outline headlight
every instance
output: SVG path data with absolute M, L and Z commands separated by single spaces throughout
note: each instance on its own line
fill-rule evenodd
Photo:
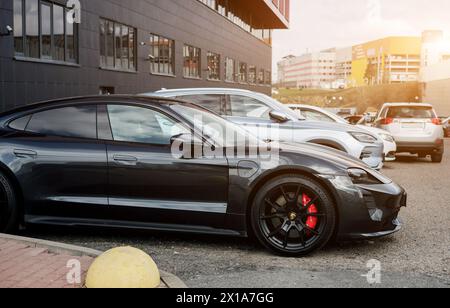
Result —
M 357 132 L 349 132 L 350 135 L 357 140 L 363 143 L 374 143 L 378 140 L 375 137 L 369 134 Z
M 356 168 L 350 168 L 352 169 L 348 169 L 348 173 L 354 184 L 366 185 L 381 184 L 382 184 L 382 182 L 372 175 L 370 174 L 366 171 L 362 169 Z
M 384 140 L 384 141 L 391 142 L 391 143 L 395 142 L 394 138 L 392 138 L 394 137 L 388 134 L 379 134 L 380 138 Z

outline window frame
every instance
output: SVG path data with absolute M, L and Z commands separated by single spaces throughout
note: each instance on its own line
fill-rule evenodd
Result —
M 202 49 L 188 44 L 184 44 L 183 49 L 183 77 L 186 79 L 192 79 L 201 80 L 202 78 Z M 197 70 L 198 74 L 195 76 L 191 73 L 193 72 L 192 68 L 189 68 L 189 72 L 190 73 L 186 74 L 186 62 L 188 58 L 191 63 L 197 58 L 198 58 L 198 62 L 197 60 L 198 65 Z M 198 55 L 199 56 L 195 57 L 191 54 L 188 56 L 184 55 L 186 50 L 188 50 L 190 54 L 191 49 L 193 51 L 197 50 L 198 54 Z
M 166 145 L 149 143 L 132 141 L 115 140 L 109 111 L 108 106 L 114 105 L 115 106 L 121 106 L 139 108 L 147 109 L 160 114 L 179 124 L 193 135 L 197 135 L 192 128 L 186 125 L 186 123 L 163 110 L 159 108 L 151 106 L 138 104 L 134 104 L 129 102 L 112 102 L 114 101 L 103 104 L 105 106 L 103 112 L 106 112 L 107 121 L 109 126 L 109 132 L 111 135 L 110 141 L 119 144 L 126 144 L 146 146 L 157 147 L 162 148 L 166 148 L 170 149 L 171 145 Z
M 212 52 L 213 51 L 208 51 L 207 54 L 207 66 L 208 64 L 207 79 L 209 81 L 221 81 L 221 58 L 222 58 L 220 53 Z M 210 58 L 214 58 L 216 60 L 215 64 L 217 65 L 217 70 L 215 74 L 213 74 L 217 76 L 218 77 L 214 78 L 211 77 L 212 71 L 210 68 Z
M 26 20 L 26 0 L 13 0 L 21 2 L 21 9 L 22 39 L 21 37 L 22 45 L 22 52 L 16 51 L 16 46 L 14 46 L 14 59 L 35 62 L 42 62 L 52 64 L 75 65 L 79 65 L 80 44 L 79 43 L 79 25 L 75 23 L 73 24 L 74 34 L 73 33 L 74 41 L 74 47 L 75 59 L 69 59 L 68 54 L 68 48 L 67 41 L 68 43 L 67 26 L 67 13 L 69 10 L 59 2 L 50 0 L 37 0 L 38 8 L 38 33 L 39 55 L 38 57 L 33 57 L 27 54 L 27 49 L 28 45 L 27 41 L 26 28 L 27 23 Z M 64 40 L 64 60 L 56 60 L 53 53 L 55 48 L 54 29 L 54 7 L 57 6 L 63 8 Z M 42 39 L 42 5 L 49 6 L 51 10 L 50 12 L 51 18 L 50 22 L 51 32 L 51 56 L 43 56 Z
M 176 41 L 168 37 L 156 34 L 157 33 L 150 33 L 150 53 L 153 57 L 153 59 L 150 59 L 150 74 L 155 75 L 172 77 L 176 77 Z M 157 47 L 152 45 L 153 39 L 157 37 L 158 39 L 158 43 L 160 44 L 161 40 L 167 40 L 170 46 L 167 50 L 169 51 L 170 58 L 168 67 L 172 69 L 172 73 L 166 73 L 161 71 L 161 64 L 165 64 L 161 61 L 155 62 L 157 58 L 154 53 L 156 47 L 158 49 L 158 55 L 160 59 L 161 48 L 159 44 Z M 153 67 L 156 62 L 159 70 L 154 71 Z
M 99 17 L 98 25 L 99 53 L 99 67 L 103 70 L 109 70 L 122 72 L 135 73 L 138 71 L 137 53 L 137 28 L 120 22 L 109 19 L 110 18 Z M 123 58 L 122 54 L 123 42 L 123 27 L 128 28 L 128 42 L 134 42 L 132 47 L 128 43 L 128 68 L 123 68 Z M 112 36 L 113 40 L 112 49 L 112 65 L 110 66 L 108 62 L 109 53 L 108 42 L 108 38 L 110 27 L 112 24 Z M 116 32 L 117 26 L 120 26 L 119 40 L 120 58 L 117 58 L 118 54 L 116 37 L 117 33 Z M 101 26 L 103 22 L 105 26 L 104 40 L 102 43 L 101 32 Z M 105 55 L 101 55 L 101 46 L 103 43 Z M 120 67 L 118 67 L 118 63 L 115 62 L 120 62 Z M 104 63 L 102 63 L 102 58 L 104 58 Z M 134 35 L 130 36 L 131 31 Z M 130 52 L 132 48 L 134 52 Z
M 20 131 L 30 134 L 41 134 L 43 133 L 33 132 L 27 130 L 29 126 L 33 119 L 33 116 L 37 114 L 55 110 L 68 108 L 81 107 L 95 107 L 95 127 L 96 133 L 95 131 L 96 137 L 94 138 L 69 136 L 55 135 L 46 135 L 52 137 L 73 139 L 88 140 L 94 141 L 99 140 L 99 128 L 98 123 L 99 111 L 99 107 L 98 109 L 99 104 L 94 102 L 83 102 L 81 103 L 76 103 L 64 104 L 57 106 L 45 107 L 41 109 L 31 110 L 25 113 L 15 117 L 8 120 L 6 126 L 13 130 Z M 25 127 L 22 131 L 11 127 L 10 126 L 13 122 L 25 117 L 29 117 L 29 118 Z

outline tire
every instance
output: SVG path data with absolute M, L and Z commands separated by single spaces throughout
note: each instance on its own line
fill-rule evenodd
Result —
M 18 217 L 18 205 L 16 196 L 13 187 L 8 179 L 4 175 L 0 173 L 0 232 L 8 233 L 13 232 L 17 229 Z
M 300 175 L 284 175 L 276 178 L 265 184 L 256 194 L 250 211 L 252 231 L 260 243 L 270 250 L 278 254 L 291 257 L 302 257 L 322 248 L 330 241 L 334 234 L 336 223 L 336 211 L 332 197 L 321 185 L 311 178 Z
M 434 154 L 432 155 L 431 156 L 432 162 L 435 163 L 441 163 L 443 159 L 443 154 Z

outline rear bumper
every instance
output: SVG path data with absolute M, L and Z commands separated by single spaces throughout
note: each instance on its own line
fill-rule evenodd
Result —
M 443 141 L 441 142 L 431 142 L 433 143 L 427 142 L 397 142 L 397 152 L 402 153 L 402 152 L 415 153 L 423 153 L 421 152 L 440 154 L 444 152 L 444 145 Z

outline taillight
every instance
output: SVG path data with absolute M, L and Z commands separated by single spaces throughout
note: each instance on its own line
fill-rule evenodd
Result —
M 393 123 L 394 121 L 394 119 L 392 118 L 386 118 L 381 120 L 381 125 L 389 125 Z
M 433 118 L 432 121 L 433 124 L 438 125 L 442 125 L 441 119 L 439 118 Z

